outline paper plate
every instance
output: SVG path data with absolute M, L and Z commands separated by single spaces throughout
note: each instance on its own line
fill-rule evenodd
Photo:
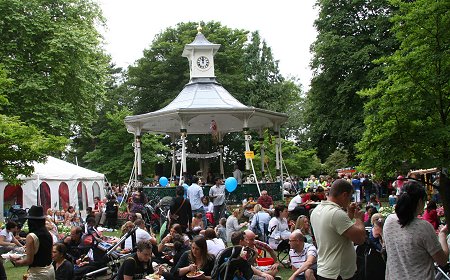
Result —
M 190 272 L 187 274 L 186 275 L 187 278 L 195 278 L 199 277 L 205 273 L 202 271 L 198 271 L 196 272 Z
M 25 256 L 25 254 L 9 253 L 5 253 L 7 254 L 3 254 L 0 256 L 4 259 L 7 259 L 8 260 L 12 258 L 20 258 L 24 256 Z
M 159 275 L 157 274 L 151 274 L 146 276 L 145 275 L 145 279 L 150 280 L 159 280 L 163 278 Z

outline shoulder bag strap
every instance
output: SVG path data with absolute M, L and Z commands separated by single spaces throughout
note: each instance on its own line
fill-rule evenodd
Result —
M 183 201 L 181 205 L 180 204 L 179 208 L 175 211 L 176 212 L 170 215 L 176 215 L 182 207 L 184 205 L 185 201 L 185 199 L 183 199 Z

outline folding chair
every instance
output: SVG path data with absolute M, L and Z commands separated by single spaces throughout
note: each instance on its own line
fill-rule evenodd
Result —
M 277 258 L 278 262 L 282 264 L 285 268 L 290 268 L 290 264 L 289 253 L 290 248 L 289 241 L 287 240 L 281 240 L 281 242 L 280 242 L 275 250 L 277 254 Z M 273 231 L 275 230 L 276 226 L 273 226 L 269 231 L 268 235 L 267 242 L 272 238 L 271 236 Z

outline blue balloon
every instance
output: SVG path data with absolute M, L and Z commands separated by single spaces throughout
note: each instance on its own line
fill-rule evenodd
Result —
M 159 179 L 159 183 L 162 187 L 166 187 L 168 184 L 168 179 L 166 177 L 162 177 Z
M 237 178 L 232 177 L 228 177 L 225 181 L 225 187 L 227 191 L 231 193 L 232 192 L 235 190 L 236 190 L 238 183 L 236 179 Z

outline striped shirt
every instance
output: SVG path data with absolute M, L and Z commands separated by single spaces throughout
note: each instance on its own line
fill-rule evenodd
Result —
M 304 243 L 304 246 L 302 251 L 297 253 L 294 249 L 290 249 L 289 254 L 291 260 L 291 264 L 293 268 L 297 269 L 301 267 L 306 260 L 307 260 L 308 256 L 313 256 L 317 259 L 317 250 L 315 246 L 311 244 L 307 243 Z M 310 268 L 314 269 L 318 268 L 316 263 Z

